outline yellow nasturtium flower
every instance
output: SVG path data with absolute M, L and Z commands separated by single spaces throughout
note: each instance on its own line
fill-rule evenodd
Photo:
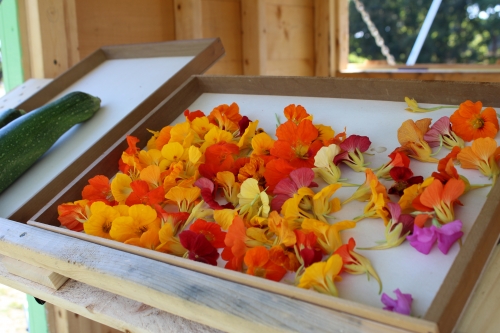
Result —
M 325 263 L 324 261 L 315 263 L 306 268 L 300 279 L 298 286 L 300 288 L 309 289 L 313 289 L 318 292 L 330 295 L 337 297 L 339 294 L 334 282 L 342 279 L 339 275 L 343 265 L 342 258 L 337 254 L 333 254 Z

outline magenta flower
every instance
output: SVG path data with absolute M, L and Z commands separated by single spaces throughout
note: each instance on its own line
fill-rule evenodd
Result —
M 313 170 L 309 168 L 298 168 L 290 173 L 288 177 L 281 180 L 276 186 L 273 192 L 275 195 L 271 202 L 271 210 L 281 211 L 283 203 L 297 193 L 298 189 L 304 187 L 316 187 L 319 185 L 313 181 L 315 175 Z
M 391 298 L 384 292 L 381 297 L 381 302 L 385 305 L 384 310 L 386 310 L 406 315 L 410 315 L 411 311 L 411 306 L 413 299 L 411 294 L 403 294 L 398 288 L 393 292 L 397 295 L 395 300 Z
M 367 136 L 352 135 L 338 145 L 342 150 L 341 154 L 336 155 L 333 162 L 337 165 L 342 162 L 343 162 L 350 167 L 355 171 L 360 172 L 364 172 L 365 166 L 363 153 L 369 149 L 371 142 Z
M 452 245 L 463 236 L 462 227 L 462 223 L 459 219 L 455 221 L 451 222 L 444 225 L 440 228 L 433 226 L 436 230 L 437 235 L 438 247 L 442 253 L 447 254 Z
M 407 239 L 410 243 L 410 245 L 423 254 L 428 254 L 437 240 L 439 249 L 443 254 L 447 254 L 452 245 L 463 236 L 462 227 L 462 223 L 459 219 L 455 221 L 450 222 L 439 227 L 435 225 L 425 228 L 421 228 L 416 225 L 414 226 L 414 230 L 412 235 L 407 236 Z

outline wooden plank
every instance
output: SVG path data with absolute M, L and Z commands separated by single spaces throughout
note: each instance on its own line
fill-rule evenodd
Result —
M 78 37 L 78 25 L 77 23 L 78 19 L 77 17 L 76 0 L 65 0 L 64 3 L 65 29 L 66 31 L 66 44 L 68 55 L 68 67 L 74 66 L 79 62 L 81 58 L 80 51 L 80 47 Z
M 243 74 L 242 34 L 241 0 L 204 0 L 202 3 L 202 23 L 203 37 L 208 38 L 219 37 L 226 51 L 226 55 L 211 68 L 206 72 L 212 74 L 221 74 L 219 75 L 231 74 L 236 75 Z
M 178 40 L 198 39 L 203 37 L 202 24 L 202 9 L 201 0 L 174 0 L 175 20 L 175 38 Z
M 219 77 L 215 76 L 195 76 L 203 92 L 214 93 L 239 94 L 265 94 L 272 95 L 344 98 L 366 100 L 404 101 L 404 97 L 410 92 L 415 99 L 422 103 L 458 105 L 468 96 L 493 107 L 500 107 L 500 102 L 498 95 L 500 84 L 495 82 L 463 82 L 408 80 L 401 80 L 391 79 L 374 81 L 370 79 L 294 77 L 232 76 Z
M 217 278 L 166 264 L 162 264 L 155 260 L 130 254 L 59 234 L 0 218 L 0 253 L 16 253 L 16 257 L 29 263 L 36 262 L 47 268 L 85 283 L 125 297 L 129 297 L 159 309 L 226 331 L 253 332 L 260 330 L 271 332 L 341 332 L 345 331 L 360 332 L 402 332 L 403 330 L 351 315 L 316 306 L 312 304 Z M 408 325 L 413 331 L 426 332 L 435 331 L 435 327 L 431 324 L 418 319 L 378 310 L 377 315 L 390 317 L 393 325 Z M 25 237 L 18 236 L 25 232 Z
M 475 73 L 403 73 L 394 73 L 366 72 L 364 73 L 338 73 L 336 76 L 350 78 L 360 78 L 383 79 L 392 79 L 415 80 L 428 80 L 451 81 L 483 82 L 500 82 L 500 75 L 494 72 L 490 73 L 479 72 Z
M 150 0 L 146 3 L 132 0 L 74 0 L 76 5 L 76 10 L 79 52 L 82 59 L 101 47 L 107 45 L 125 44 L 148 43 L 171 40 L 175 39 L 174 13 L 173 0 Z
M 268 65 L 266 75 L 290 75 L 311 76 L 315 75 L 314 14 L 313 2 L 309 1 L 285 1 L 282 3 L 266 2 L 266 21 L 267 43 L 267 57 Z M 274 65 L 280 62 L 286 62 L 286 66 L 278 67 Z
M 438 323 L 441 332 L 451 332 L 455 326 L 463 309 L 469 298 L 476 283 L 490 256 L 491 250 L 498 242 L 500 233 L 500 225 L 497 218 L 500 214 L 500 186 L 493 186 L 490 191 L 486 202 L 461 249 L 460 254 L 455 260 L 435 298 L 424 317 L 427 320 Z
M 26 0 L 27 19 L 32 77 L 37 78 L 54 78 L 69 68 L 68 57 L 68 52 L 66 46 L 67 37 L 66 36 L 65 17 L 64 4 L 63 0 Z
M 336 51 L 337 71 L 341 71 L 347 68 L 347 64 L 349 63 L 349 0 L 334 0 L 337 6 L 335 10 L 336 14 L 336 27 L 335 25 L 336 33 L 335 31 L 336 41 L 335 45 L 336 47 Z
M 56 290 L 60 288 L 68 279 L 67 277 L 61 275 L 49 270 L 31 265 L 15 259 L 8 257 L 3 257 L 2 262 L 4 266 L 8 271 L 9 273 L 20 276 L 31 281 L 36 282 L 43 285 Z
M 314 33 L 315 51 L 315 76 L 329 76 L 330 72 L 330 40 L 329 36 L 330 26 L 330 0 L 314 0 L 314 17 L 315 29 Z
M 47 302 L 48 313 L 47 320 L 51 333 L 60 333 L 53 329 L 57 324 L 59 314 L 56 310 L 61 309 L 61 319 L 65 310 L 100 323 L 117 330 L 138 333 L 155 333 L 164 331 L 181 332 L 196 332 L 219 333 L 220 331 L 185 319 L 151 307 L 141 303 L 71 279 L 57 291 L 14 275 L 8 273 L 0 260 L 0 283 L 34 296 Z M 99 331 L 91 331 L 91 333 L 99 333 Z
M 243 74 L 248 75 L 265 75 L 267 68 L 267 45 L 265 0 L 242 0 L 241 4 L 242 8 L 242 35 L 243 69 Z
M 227 270 L 212 266 L 198 263 L 173 256 L 163 254 L 138 247 L 131 246 L 118 242 L 68 230 L 32 221 L 27 224 L 51 231 L 111 248 L 145 257 L 169 264 L 188 269 L 191 271 L 205 274 L 244 285 L 257 288 L 261 290 L 277 293 L 295 299 L 304 301 L 327 308 L 361 316 L 365 320 L 370 320 L 379 321 L 388 325 L 393 325 L 414 331 L 425 332 L 435 331 L 436 328 L 430 323 L 422 322 L 406 316 L 400 316 L 358 303 L 323 295 L 280 283 L 274 283 L 229 270 Z
M 498 304 L 500 297 L 500 247 L 497 246 L 491 260 L 467 307 L 465 313 L 457 326 L 456 333 L 477 332 L 496 332 L 500 324 L 500 318 L 497 314 Z

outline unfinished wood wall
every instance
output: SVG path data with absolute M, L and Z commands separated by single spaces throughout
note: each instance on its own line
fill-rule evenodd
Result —
M 226 51 L 226 56 L 209 70 L 209 74 L 256 75 L 381 77 L 415 79 L 490 81 L 500 81 L 500 75 L 482 72 L 472 73 L 342 73 L 338 70 L 347 67 L 348 47 L 348 0 L 146 0 L 142 1 L 124 0 L 18 0 L 25 72 L 25 77 L 48 78 L 55 77 L 102 45 L 155 42 L 161 41 L 220 37 Z
M 281 75 L 330 76 L 330 5 L 348 0 L 147 0 L 143 2 L 130 0 L 18 0 L 20 5 L 20 20 L 26 47 L 25 55 L 29 60 L 29 77 L 55 77 L 103 45 L 152 42 L 174 40 L 220 37 L 226 50 L 226 56 L 208 72 L 214 74 Z

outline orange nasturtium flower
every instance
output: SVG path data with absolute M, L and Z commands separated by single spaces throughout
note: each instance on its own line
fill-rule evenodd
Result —
M 424 118 L 415 122 L 411 119 L 406 120 L 398 130 L 398 140 L 403 150 L 408 153 L 408 156 L 423 162 L 428 162 L 437 163 L 438 161 L 436 158 L 432 157 L 432 151 L 428 143 L 424 139 L 424 135 L 428 130 L 431 122 L 431 118 Z
M 343 266 L 343 262 L 341 256 L 337 254 L 332 254 L 325 263 L 324 261 L 315 263 L 306 268 L 300 279 L 298 286 L 300 288 L 309 289 L 313 289 L 318 292 L 331 295 L 337 297 L 339 294 L 334 282 L 342 279 L 339 275 Z
M 309 119 L 305 119 L 297 124 L 290 120 L 280 125 L 276 130 L 277 141 L 275 141 L 274 145 L 270 152 L 274 156 L 284 159 L 290 162 L 290 164 L 296 167 L 314 167 L 314 157 L 316 153 L 323 145 L 321 141 L 317 139 L 319 132 Z
M 89 184 L 85 186 L 82 192 L 82 199 L 92 201 L 90 202 L 97 201 L 102 201 L 109 205 L 116 203 L 113 196 L 111 192 L 111 188 L 109 178 L 102 175 L 98 175 L 88 180 Z
M 199 197 L 200 197 L 201 191 L 199 187 L 187 187 L 189 188 L 179 186 L 175 186 L 169 190 L 164 197 L 176 203 L 178 207 L 180 212 L 190 212 L 196 204 Z
M 292 121 L 297 124 L 303 120 L 303 119 L 307 119 L 312 121 L 312 116 L 307 113 L 306 109 L 303 106 L 299 105 L 291 104 L 284 108 L 284 114 L 287 119 L 288 120 Z
M 74 202 L 58 205 L 58 219 L 61 225 L 71 230 L 80 232 L 84 230 L 84 222 L 87 221 L 91 214 L 90 208 L 88 204 L 90 202 L 87 200 L 79 200 Z
M 482 110 L 482 103 L 479 101 L 475 103 L 469 100 L 468 100 L 460 104 L 459 108 L 453 114 L 450 118 L 450 123 L 451 121 L 453 131 L 465 141 L 471 141 L 480 138 L 486 138 L 484 137 L 494 138 L 499 129 L 499 124 L 496 112 L 493 108 L 489 107 Z
M 208 118 L 212 123 L 216 124 L 219 128 L 230 132 L 234 132 L 239 129 L 238 123 L 243 118 L 239 112 L 239 107 L 234 101 L 231 105 L 223 104 L 218 106 L 214 108 L 208 116 Z
M 342 256 L 343 265 L 342 270 L 350 274 L 356 275 L 361 274 L 366 274 L 369 280 L 372 275 L 379 284 L 379 294 L 382 290 L 382 284 L 381 280 L 373 267 L 368 259 L 360 254 L 354 251 L 356 244 L 354 239 L 350 237 L 348 243 L 344 244 L 333 253 Z
M 402 209 L 403 213 L 407 214 L 415 211 L 413 204 L 414 199 L 418 197 L 424 190 L 427 187 L 434 181 L 434 177 L 429 177 L 419 184 L 414 184 L 404 190 L 404 192 L 400 199 L 398 203 Z
M 493 178 L 493 185 L 500 173 L 500 170 L 496 160 L 500 153 L 500 148 L 497 148 L 497 144 L 494 139 L 487 137 L 485 138 L 479 138 L 473 141 L 471 146 L 463 148 L 458 154 L 457 158 L 460 162 L 462 168 L 473 169 L 477 169 L 484 175 L 490 178 Z
M 269 251 L 266 247 L 262 246 L 258 246 L 250 249 L 245 253 L 244 261 L 247 267 L 247 274 L 256 276 L 279 282 L 283 278 L 286 273 L 286 269 L 270 260 L 270 255 Z
M 110 231 L 115 220 L 120 217 L 119 211 L 110 206 L 109 206 L 102 202 L 98 201 L 92 204 L 90 208 L 91 214 L 89 218 L 84 224 L 84 229 L 86 234 L 92 235 L 104 238 L 111 239 Z
M 465 191 L 465 182 L 461 179 L 456 179 L 452 178 L 443 185 L 441 181 L 435 178 L 430 185 L 426 187 L 422 194 L 413 201 L 413 205 L 417 210 L 425 212 L 434 211 L 437 219 L 440 223 L 445 224 L 455 220 L 454 207 L 455 203 L 459 202 L 458 199 Z M 422 228 L 429 215 L 427 214 L 419 214 L 415 220 L 415 224 L 421 228 Z

